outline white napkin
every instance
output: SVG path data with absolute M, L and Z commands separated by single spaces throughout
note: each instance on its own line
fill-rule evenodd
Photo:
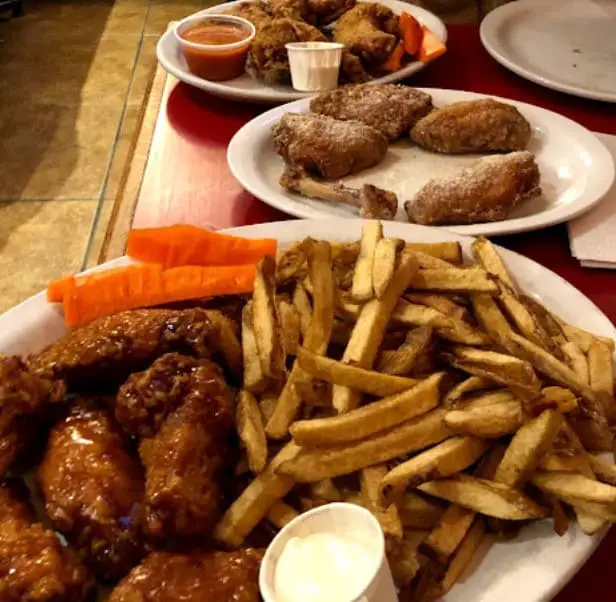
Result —
M 616 269 L 616 182 L 600 203 L 590 211 L 568 223 L 570 247 L 572 255 L 578 259 L 584 267 L 595 268 Z M 616 136 L 596 133 L 597 137 L 602 141 L 611 153 L 616 163 Z

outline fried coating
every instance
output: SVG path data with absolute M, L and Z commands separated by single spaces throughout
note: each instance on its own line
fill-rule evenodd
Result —
M 49 379 L 33 373 L 22 359 L 16 356 L 0 356 L 0 477 L 4 475 L 7 471 L 26 449 L 27 443 L 32 440 L 31 435 L 39 424 L 49 405 L 59 403 L 65 397 L 65 386 L 63 382 Z
M 234 346 L 224 345 L 234 334 L 229 331 L 228 323 L 220 313 L 195 308 L 182 310 L 158 309 L 148 309 L 127 311 L 98 319 L 83 327 L 74 330 L 57 342 L 29 358 L 30 365 L 38 373 L 46 377 L 66 379 L 70 390 L 91 389 L 95 387 L 120 385 L 131 372 L 144 369 L 156 358 L 168 352 L 176 351 L 199 357 L 210 357 L 220 351 L 228 365 L 233 369 L 241 365 L 241 347 L 237 339 Z
M 499 221 L 505 219 L 518 204 L 540 194 L 540 171 L 531 152 L 524 151 L 485 157 L 465 168 L 451 178 L 431 180 L 419 190 L 413 200 L 406 203 L 405 208 L 410 221 L 424 225 L 456 225 Z
M 0 600 L 5 602 L 82 602 L 91 599 L 94 589 L 94 583 L 89 573 L 71 549 L 64 548 L 54 533 L 36 521 L 33 510 L 28 500 L 28 490 L 21 481 L 13 479 L 0 482 Z
M 339 121 L 330 117 L 313 114 L 285 113 L 273 130 L 273 142 L 275 150 L 291 165 L 302 167 L 307 171 L 328 179 L 340 178 L 378 164 L 386 155 L 388 144 L 387 139 L 377 130 L 358 121 Z
M 309 9 L 307 0 L 268 0 L 268 7 L 271 14 L 274 19 L 282 19 L 286 18 L 298 21 L 304 21 L 312 25 L 316 24 L 316 17 Z
M 307 0 L 307 6 L 310 14 L 314 15 L 318 24 L 323 25 L 329 24 L 339 18 L 344 13 L 353 8 L 356 4 L 356 0 Z
M 377 129 L 391 141 L 395 141 L 418 121 L 432 110 L 432 100 L 429 95 L 419 90 L 406 86 L 391 84 L 379 84 L 365 85 L 345 86 L 321 94 L 313 98 L 310 104 L 310 111 L 340 120 L 357 120 Z
M 263 552 L 255 549 L 243 549 L 231 552 L 214 552 L 196 551 L 186 554 L 174 554 L 166 552 L 155 552 L 148 556 L 141 565 L 133 570 L 113 591 L 108 602 L 168 602 L 172 600 L 186 602 L 256 602 L 260 601 L 258 582 L 258 575 Z
M 410 134 L 413 141 L 427 150 L 444 153 L 466 153 L 492 151 L 520 151 L 527 147 L 532 133 L 530 124 L 514 106 L 491 99 L 458 102 L 433 111 L 414 125 Z
M 174 536 L 207 536 L 221 515 L 221 472 L 226 463 L 226 449 L 225 441 L 232 424 L 231 401 L 227 387 L 215 370 L 202 366 L 199 371 L 194 371 L 183 403 L 168 416 L 155 436 L 141 441 L 139 450 L 146 473 L 146 484 L 144 530 L 155 539 Z
M 344 47 L 342 51 L 339 79 L 339 84 L 360 84 L 371 80 L 370 76 L 364 67 L 359 57 L 349 51 Z
M 262 3 L 245 2 L 223 11 L 222 14 L 235 16 L 246 19 L 252 23 L 257 31 L 272 20 L 272 16 L 267 11 L 265 7 Z
M 316 28 L 304 22 L 286 17 L 274 19 L 264 25 L 260 29 L 250 45 L 248 61 L 249 68 L 257 78 L 269 84 L 289 85 L 291 81 L 290 70 L 286 47 L 287 43 L 307 41 L 327 41 L 325 35 Z
M 80 553 L 84 561 L 99 578 L 106 581 L 119 579 L 138 563 L 143 552 L 137 526 L 139 505 L 142 500 L 144 483 L 143 473 L 137 457 L 131 454 L 118 428 L 107 414 L 90 400 L 79 400 L 73 407 L 66 418 L 57 423 L 52 430 L 45 456 L 38 469 L 38 479 L 45 505 L 46 514 L 54 525 Z
M 392 52 L 398 40 L 399 18 L 387 7 L 381 4 L 364 2 L 358 4 L 350 10 L 341 15 L 335 25 L 333 37 L 335 41 L 344 44 L 350 52 L 357 55 L 362 59 L 373 64 L 379 64 L 385 62 Z

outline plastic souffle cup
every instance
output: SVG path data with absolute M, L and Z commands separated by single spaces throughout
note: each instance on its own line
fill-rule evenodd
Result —
M 313 92 L 330 90 L 337 87 L 343 48 L 342 44 L 330 42 L 297 42 L 286 44 L 291 73 L 292 85 L 294 89 L 304 92 Z

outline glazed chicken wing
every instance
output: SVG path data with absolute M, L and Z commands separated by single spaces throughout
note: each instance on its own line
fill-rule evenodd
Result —
M 388 8 L 381 4 L 364 2 L 357 4 L 354 8 L 344 13 L 337 21 L 334 30 L 334 40 L 345 45 L 349 51 L 370 63 L 377 64 L 385 62 L 392 52 L 398 40 L 399 18 Z
M 421 118 L 428 114 L 432 109 L 431 97 L 422 91 L 406 86 L 390 84 L 345 86 L 321 94 L 312 99 L 310 106 L 312 112 L 332 117 L 339 120 L 357 120 L 373 127 L 386 136 L 390 141 L 394 141 L 407 131 Z
M 0 601 L 5 602 L 83 602 L 92 598 L 94 583 L 89 573 L 71 549 L 64 548 L 54 533 L 36 521 L 33 510 L 28 500 L 28 490 L 21 481 L 8 480 L 0 483 Z
M 340 178 L 378 164 L 386 155 L 388 144 L 387 139 L 376 129 L 357 121 L 341 121 L 325 116 L 313 114 L 285 113 L 273 130 L 273 142 L 275 150 L 291 165 L 301 167 L 307 171 L 328 179 Z
M 80 400 L 74 406 L 66 418 L 55 425 L 51 433 L 46 454 L 38 470 L 38 478 L 47 514 L 53 524 L 82 555 L 85 562 L 99 578 L 106 581 L 119 579 L 138 563 L 143 553 L 136 523 L 144 486 L 143 473 L 138 458 L 130 453 L 119 430 L 108 415 L 90 400 Z
M 490 151 L 520 151 L 526 149 L 531 136 L 531 127 L 529 123 L 514 106 L 491 99 L 458 102 L 433 111 L 418 121 L 411 130 L 411 137 L 414 142 L 427 150 L 445 153 L 468 153 Z
M 540 194 L 540 172 L 531 152 L 523 151 L 500 155 L 485 157 L 468 166 L 451 178 L 431 180 L 419 190 L 413 200 L 406 203 L 405 208 L 410 221 L 424 225 L 455 225 L 499 221 L 505 219 L 508 215 L 519 203 Z
M 115 589 L 109 598 L 109 602 L 168 602 L 172 601 L 193 602 L 259 602 L 258 572 L 263 554 L 261 550 L 249 549 L 230 552 L 213 552 L 197 551 L 186 554 L 173 554 L 166 552 L 156 552 L 147 557 L 141 565 L 133 570 Z

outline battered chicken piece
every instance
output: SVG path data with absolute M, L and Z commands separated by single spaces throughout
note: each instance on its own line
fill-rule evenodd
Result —
M 4 475 L 10 467 L 24 452 L 28 443 L 32 440 L 32 433 L 40 424 L 50 405 L 60 403 L 65 395 L 64 383 L 39 376 L 32 372 L 21 358 L 14 356 L 0 356 L 0 478 Z
M 28 500 L 28 490 L 21 481 L 12 479 L 0 483 L 0 601 L 5 602 L 84 602 L 91 599 L 94 592 L 94 583 L 89 573 L 71 549 L 64 548 L 54 533 L 36 521 L 33 510 Z
M 45 456 L 38 470 L 38 479 L 45 505 L 46 514 L 54 525 L 81 554 L 85 562 L 99 578 L 105 581 L 119 579 L 141 560 L 143 550 L 137 528 L 139 505 L 143 497 L 143 473 L 137 457 L 131 454 L 119 430 L 108 415 L 90 400 L 78 400 L 65 419 L 57 423 L 52 430 Z
M 505 219 L 518 204 L 540 194 L 540 173 L 532 153 L 525 151 L 501 155 L 485 157 L 470 165 L 451 178 L 431 180 L 419 190 L 413 200 L 406 203 L 405 208 L 409 221 L 424 225 L 457 225 L 499 221 Z
M 196 551 L 186 554 L 174 554 L 166 552 L 154 552 L 138 567 L 133 570 L 113 591 L 108 602 L 168 602 L 172 601 L 193 602 L 259 602 L 258 574 L 263 552 L 255 549 L 244 549 L 231 552 L 216 552 Z
M 316 16 L 311 13 L 309 9 L 307 0 L 268 0 L 268 7 L 271 14 L 274 19 L 279 19 L 288 18 L 297 21 L 304 21 L 312 25 L 316 24 Z
M 72 390 L 91 389 L 96 386 L 112 387 L 123 382 L 130 373 L 146 368 L 153 360 L 167 352 L 176 351 L 199 357 L 209 357 L 219 352 L 233 371 L 241 369 L 241 345 L 230 329 L 228 321 L 220 313 L 199 309 L 172 310 L 168 309 L 142 309 L 123 312 L 96 320 L 86 326 L 72 331 L 65 337 L 29 359 L 30 364 L 36 372 L 46 377 L 65 379 Z
M 491 99 L 464 101 L 455 103 L 433 111 L 415 124 L 411 131 L 411 137 L 414 142 L 427 150 L 444 153 L 466 153 L 490 151 L 514 151 L 523 150 L 527 147 L 532 133 L 530 124 L 514 106 Z
M 243 18 L 249 21 L 254 25 L 256 30 L 258 31 L 266 24 L 272 20 L 272 16 L 267 11 L 265 5 L 261 3 L 246 2 L 227 9 L 222 14 L 235 16 Z
M 290 70 L 286 47 L 287 43 L 307 41 L 327 41 L 325 35 L 316 28 L 304 22 L 285 17 L 272 20 L 261 27 L 250 45 L 248 65 L 250 71 L 254 72 L 255 77 L 273 85 L 278 84 L 289 85 L 291 81 Z
M 358 84 L 369 81 L 371 77 L 365 69 L 359 57 L 349 51 L 344 47 L 342 51 L 339 79 L 339 83 Z
M 362 84 L 364 85 L 345 86 L 321 94 L 312 99 L 310 106 L 312 112 L 332 117 L 341 120 L 355 120 L 360 121 L 377 129 L 391 141 L 395 141 L 406 132 L 420 119 L 429 113 L 432 109 L 432 100 L 429 95 L 419 90 L 406 86 L 391 84 Z
M 399 17 L 392 12 L 389 8 L 381 4 L 364 2 L 357 4 L 354 8 L 344 13 L 338 20 L 334 29 L 334 41 L 344 44 L 349 51 L 370 63 L 377 64 L 385 62 L 392 52 L 398 40 L 399 24 Z
M 336 20 L 344 13 L 353 8 L 356 4 L 356 0 L 307 0 L 307 4 L 309 12 L 316 17 L 317 23 L 320 25 L 326 25 Z
M 341 121 L 325 116 L 313 114 L 285 113 L 273 130 L 273 142 L 275 150 L 291 165 L 302 167 L 307 171 L 328 179 L 336 179 L 378 164 L 384 157 L 387 151 L 388 143 L 384 135 L 377 130 L 358 121 Z
M 231 402 L 228 389 L 218 373 L 212 368 L 203 366 L 191 374 L 191 382 L 186 388 L 184 402 L 168 416 L 154 437 L 142 440 L 139 447 L 142 462 L 146 470 L 146 484 L 144 528 L 148 534 L 156 538 L 175 536 L 207 536 L 221 515 L 221 489 L 219 484 L 222 470 L 226 463 L 227 448 L 226 441 L 232 422 Z

